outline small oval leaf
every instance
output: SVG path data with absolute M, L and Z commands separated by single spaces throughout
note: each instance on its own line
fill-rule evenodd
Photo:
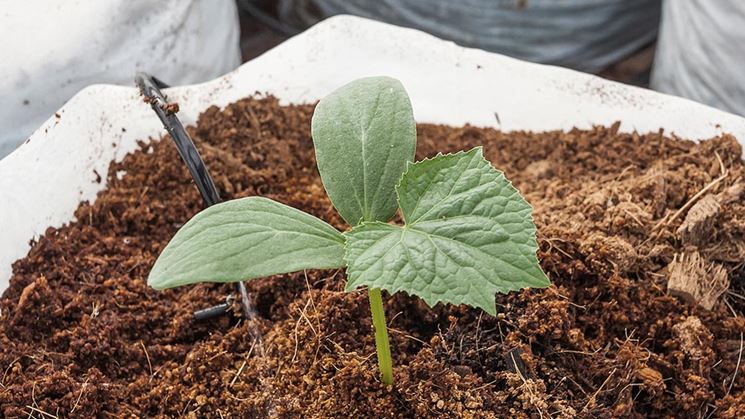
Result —
M 312 135 L 315 147 L 318 168 L 325 188 L 335 208 L 352 227 L 363 221 L 388 221 L 394 216 L 397 209 L 395 187 L 405 169 L 407 162 L 413 161 L 416 145 L 416 127 L 409 97 L 400 82 L 388 77 L 370 77 L 356 80 L 336 90 L 319 102 L 312 117 Z
M 343 258 L 345 240 L 341 233 L 320 219 L 296 209 L 266 198 L 250 197 L 225 202 L 209 207 L 192 218 L 179 230 L 162 252 L 152 269 L 148 278 L 148 284 L 154 288 L 161 289 L 201 282 L 232 282 L 309 269 L 320 269 L 341 267 L 345 265 Z

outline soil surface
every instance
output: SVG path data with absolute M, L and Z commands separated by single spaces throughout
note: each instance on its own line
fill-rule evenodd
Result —
M 387 387 L 379 383 L 369 308 L 365 290 L 345 294 L 343 270 L 310 271 L 252 281 L 248 286 L 259 317 L 249 322 L 237 314 L 195 323 L 192 311 L 222 302 L 233 289 L 229 284 L 204 284 L 160 292 L 147 287 L 145 280 L 154 260 L 177 229 L 199 210 L 202 202 L 170 139 L 141 143 L 141 149 L 110 167 L 106 188 L 93 204 L 82 203 L 72 224 L 49 231 L 34 244 L 27 257 L 15 263 L 10 285 L 0 300 L 0 417 L 521 417 L 745 417 L 745 360 L 741 360 L 745 325 L 745 196 L 739 188 L 745 177 L 742 149 L 728 134 L 698 144 L 657 133 L 644 135 L 617 133 L 618 125 L 570 132 L 508 133 L 466 126 L 459 128 L 420 124 L 417 158 L 484 145 L 485 156 L 511 179 L 535 208 L 540 260 L 554 286 L 496 296 L 499 315 L 493 317 L 473 308 L 439 305 L 432 309 L 413 297 L 384 295 L 394 360 L 395 385 Z M 266 196 L 309 212 L 342 229 L 347 228 L 326 197 L 317 172 L 309 129 L 313 105 L 283 107 L 272 97 L 244 99 L 223 109 L 209 108 L 190 131 L 224 199 L 255 195 Z M 672 270 L 683 290 L 671 296 L 667 289 Z M 697 304 L 705 298 L 712 310 Z

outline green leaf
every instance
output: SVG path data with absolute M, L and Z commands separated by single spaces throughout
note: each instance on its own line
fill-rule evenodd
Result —
M 289 206 L 262 197 L 249 197 L 225 202 L 209 207 L 192 218 L 179 230 L 160 255 L 149 275 L 148 284 L 154 288 L 161 289 L 200 282 L 231 282 L 308 269 L 334 268 L 344 266 L 344 237 L 331 226 L 319 219 Z
M 312 135 L 315 147 L 317 163 L 324 186 L 335 208 L 352 227 L 362 221 L 388 221 L 394 216 L 397 209 L 395 187 L 405 169 L 407 162 L 413 161 L 416 145 L 416 128 L 411 105 L 407 94 L 400 82 L 389 77 L 371 77 L 354 81 L 336 90 L 318 103 L 312 119 Z
M 469 151 L 437 157 L 410 165 L 396 190 L 406 225 L 398 226 L 377 222 L 363 224 L 346 233 L 348 274 L 347 291 L 363 286 L 385 289 L 391 293 L 401 291 L 418 296 L 431 306 L 439 302 L 472 305 L 495 315 L 495 292 L 505 293 L 527 287 L 547 287 L 550 283 L 540 267 L 536 255 L 537 245 L 531 207 L 505 177 L 483 158 L 481 147 Z

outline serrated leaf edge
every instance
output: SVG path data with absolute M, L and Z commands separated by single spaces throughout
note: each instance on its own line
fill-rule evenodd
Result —
M 530 203 L 505 175 L 504 172 L 494 167 L 492 163 L 486 159 L 483 153 L 483 146 L 476 146 L 469 150 L 463 150 L 453 153 L 446 153 L 438 152 L 435 156 L 426 158 L 415 162 L 407 162 L 406 169 L 402 174 L 395 187 L 395 191 L 398 204 L 401 211 L 400 201 L 401 201 L 399 189 L 404 178 L 412 167 L 416 165 L 434 160 L 438 158 L 465 155 L 475 151 L 482 161 L 486 163 L 494 170 L 499 173 L 509 186 L 515 190 L 517 194 L 529 206 L 529 217 L 531 222 L 534 227 L 533 240 L 533 244 L 529 244 L 533 249 L 533 254 L 537 263 L 539 264 L 539 270 L 543 275 L 545 279 L 545 285 L 541 286 L 537 285 L 531 285 L 530 288 L 544 288 L 549 287 L 551 283 L 548 277 L 540 266 L 540 262 L 538 258 L 537 227 L 535 227 L 535 220 L 533 215 L 534 207 Z M 348 271 L 350 263 L 348 239 L 347 234 L 365 226 L 372 225 L 387 225 L 400 228 L 404 231 L 407 229 L 407 225 L 392 224 L 379 221 L 366 221 L 358 224 L 349 231 L 342 233 L 346 240 L 344 254 L 343 258 L 347 265 L 347 273 L 348 279 L 345 288 L 345 292 L 349 292 L 360 287 L 349 289 L 349 277 L 351 276 Z M 394 290 L 384 287 L 380 287 L 392 293 L 403 292 L 409 296 L 421 297 L 416 294 L 403 289 Z M 493 308 L 493 312 L 482 307 L 488 314 L 496 314 L 496 302 Z M 433 307 L 441 302 L 431 305 L 423 299 L 428 306 Z M 513 290 L 515 291 L 529 287 L 521 287 Z

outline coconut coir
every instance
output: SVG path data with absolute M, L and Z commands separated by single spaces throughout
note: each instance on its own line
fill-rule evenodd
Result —
M 14 273 L 0 303 L 0 417 L 552 417 L 745 417 L 745 362 L 739 363 L 745 311 L 745 203 L 741 197 L 724 203 L 707 220 L 707 233 L 693 245 L 676 234 L 686 214 L 670 218 L 724 171 L 728 174 L 707 192 L 717 197 L 745 177 L 741 147 L 727 134 L 698 144 L 657 133 L 643 135 L 617 133 L 618 125 L 570 132 L 508 133 L 468 126 L 458 128 L 419 124 L 417 158 L 484 145 L 485 156 L 511 179 L 535 208 L 540 260 L 554 286 L 497 296 L 497 317 L 467 307 L 439 306 L 432 309 L 406 295 L 385 296 L 394 361 L 395 384 L 387 388 L 379 383 L 369 308 L 364 291 L 345 293 L 343 270 L 301 272 L 252 281 L 248 286 L 260 316 L 249 322 L 237 315 L 194 323 L 191 312 L 222 301 L 233 288 L 225 284 L 204 284 L 160 292 L 148 288 L 145 281 L 154 260 L 177 229 L 200 209 L 201 200 L 170 139 L 142 142 L 139 150 L 110 166 L 106 188 L 93 203 L 80 204 L 75 221 L 59 229 L 48 229 L 25 257 L 14 264 Z M 223 109 L 208 108 L 190 131 L 224 199 L 255 195 L 266 196 L 314 214 L 341 229 L 347 228 L 328 200 L 317 172 L 309 129 L 313 105 L 283 107 L 272 97 L 244 99 Z M 667 294 L 668 267 L 678 254 L 694 252 L 728 272 L 729 288 L 709 309 Z

